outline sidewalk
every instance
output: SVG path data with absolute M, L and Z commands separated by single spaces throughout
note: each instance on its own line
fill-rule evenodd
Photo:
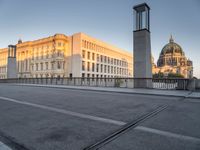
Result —
M 109 92 L 123 93 L 130 94 L 140 94 L 149 95 L 166 96 L 180 97 L 189 98 L 200 98 L 200 92 L 193 92 L 191 93 L 190 91 L 174 90 L 168 90 L 150 89 L 138 89 L 122 88 L 104 87 L 97 87 L 81 86 L 77 86 L 59 85 L 51 85 L 33 84 L 16 84 L 14 85 L 29 86 L 40 87 L 57 88 L 67 89 L 84 90 L 94 91 Z

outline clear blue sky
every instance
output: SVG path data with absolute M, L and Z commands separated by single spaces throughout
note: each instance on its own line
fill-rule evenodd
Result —
M 174 36 L 175 42 L 181 45 L 187 57 L 193 60 L 194 68 L 194 75 L 200 78 L 200 0 L 120 0 L 0 0 L 0 48 L 7 47 L 8 44 L 15 44 L 20 37 L 25 41 L 41 38 L 52 35 L 56 33 L 62 33 L 69 35 L 79 32 L 83 32 L 92 36 L 129 51 L 132 52 L 133 47 L 132 38 L 133 25 L 134 23 L 132 6 L 146 1 L 151 7 L 151 25 L 152 47 L 152 52 L 156 62 L 162 48 L 168 41 L 171 33 Z

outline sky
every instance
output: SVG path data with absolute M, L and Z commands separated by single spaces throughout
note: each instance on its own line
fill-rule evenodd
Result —
M 145 2 L 151 7 L 150 18 L 151 44 L 153 56 L 156 62 L 164 45 L 168 43 L 171 33 L 176 43 L 177 43 L 182 47 L 187 57 L 193 61 L 194 71 L 194 76 L 200 78 L 200 0 L 0 0 L 0 48 L 8 47 L 6 45 L 18 43 L 17 42 L 20 37 L 24 41 L 34 40 L 50 36 L 56 33 L 62 33 L 67 35 L 71 35 L 79 32 L 83 32 L 91 36 L 133 53 L 133 32 L 135 29 L 135 22 L 132 6 Z

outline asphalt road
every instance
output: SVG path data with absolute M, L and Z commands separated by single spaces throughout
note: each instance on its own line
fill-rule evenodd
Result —
M 7 144 L 12 148 L 18 150 L 81 150 L 95 144 L 109 136 L 119 131 L 142 116 L 147 115 L 163 105 L 167 108 L 153 115 L 138 123 L 137 126 L 133 126 L 114 136 L 107 141 L 103 141 L 99 149 L 106 150 L 156 150 L 160 149 L 165 150 L 200 150 L 200 100 L 196 99 L 185 99 L 181 98 L 143 95 L 88 91 L 64 89 L 52 88 L 4 85 L 0 85 L 0 141 Z

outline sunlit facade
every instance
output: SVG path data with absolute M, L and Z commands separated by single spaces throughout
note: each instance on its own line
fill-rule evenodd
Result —
M 57 77 L 108 77 L 133 77 L 133 58 L 132 53 L 130 53 L 105 43 L 101 41 L 82 33 L 78 33 L 71 36 L 67 36 L 63 34 L 56 34 L 53 36 L 33 41 L 22 42 L 22 40 L 19 40 L 17 45 L 17 70 L 18 78 L 34 78 Z M 7 64 L 8 50 L 9 49 L 5 48 L 0 50 L 0 78 L 2 79 L 7 78 Z

